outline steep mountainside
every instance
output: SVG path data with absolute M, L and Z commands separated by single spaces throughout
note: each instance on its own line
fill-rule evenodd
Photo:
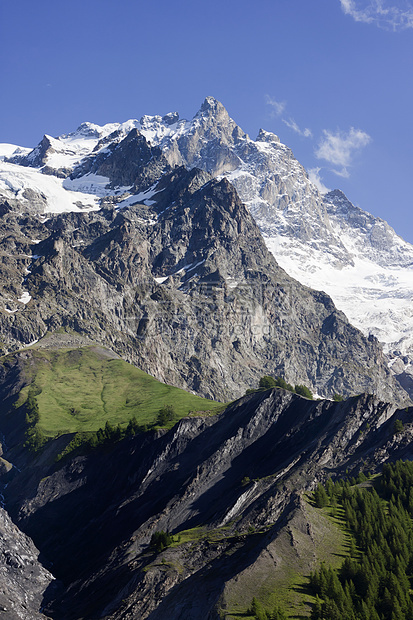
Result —
M 365 394 L 343 402 L 311 401 L 277 388 L 248 395 L 215 416 L 183 418 L 172 430 L 144 433 L 56 464 L 55 458 L 67 440 L 64 436 L 48 443 L 41 454 L 32 455 L 23 449 L 18 425 L 10 426 L 10 393 L 17 392 L 22 383 L 20 364 L 9 363 L 2 381 L 0 427 L 4 435 L 3 460 L 15 466 L 0 477 L 7 484 L 4 492 L 6 507 L 19 527 L 29 534 L 53 566 L 54 576 L 61 581 L 61 589 L 51 589 L 44 583 L 46 615 L 57 619 L 128 618 L 186 620 L 233 618 L 236 610 L 243 613 L 265 582 L 266 588 L 287 587 L 289 569 L 302 573 L 304 581 L 322 558 L 331 561 L 341 535 L 305 501 L 305 492 L 313 489 L 318 479 L 366 470 L 376 471 L 387 458 L 411 458 L 412 410 L 400 411 Z M 149 546 L 152 534 L 167 529 L 175 535 L 175 543 L 160 553 Z M 394 435 L 395 419 L 404 421 L 404 431 Z M 323 538 L 330 536 L 330 550 L 327 554 Z M 307 600 L 300 611 L 310 613 Z
M 311 291 L 291 278 L 279 267 L 267 249 L 257 226 L 229 181 L 212 179 L 208 173 L 181 167 L 163 175 L 157 185 L 151 186 L 149 206 L 141 203 L 138 196 L 107 199 L 99 212 L 64 214 L 47 219 L 17 214 L 6 201 L 1 222 L 2 246 L 2 279 L 0 324 L 4 351 L 36 341 L 47 333 L 63 326 L 113 348 L 116 352 L 162 381 L 190 389 L 201 395 L 223 401 L 238 397 L 249 387 L 255 387 L 262 374 L 284 375 L 290 382 L 308 385 L 316 393 L 332 396 L 335 392 L 347 395 L 366 391 L 399 403 L 406 402 L 407 395 L 392 378 L 375 337 L 367 339 L 348 323 L 325 293 Z M 116 177 L 117 165 L 124 171 L 122 152 L 115 148 L 116 157 L 109 166 Z M 147 191 L 149 168 L 136 190 Z M 131 142 L 124 139 L 122 143 L 128 150 Z M 157 171 L 159 159 L 151 157 Z

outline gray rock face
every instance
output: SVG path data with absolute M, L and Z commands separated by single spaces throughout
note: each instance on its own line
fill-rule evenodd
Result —
M 303 287 L 280 268 L 266 248 L 257 226 L 228 180 L 212 180 L 206 172 L 180 168 L 163 177 L 152 196 L 152 206 L 138 205 L 119 210 L 108 209 L 92 214 L 65 214 L 38 225 L 29 218 L 18 221 L 12 213 L 4 216 L 4 236 L 11 249 L 3 259 L 3 312 L 0 317 L 3 350 L 38 340 L 48 331 L 64 326 L 106 345 L 159 379 L 213 398 L 225 400 L 240 396 L 247 388 L 255 386 L 262 374 L 283 375 L 292 383 L 303 383 L 319 394 L 374 392 L 384 399 L 402 403 L 407 396 L 396 384 L 384 362 L 380 347 L 374 339 L 367 339 L 349 324 L 327 295 Z M 29 232 L 39 243 L 30 245 L 28 227 L 37 225 L 39 232 Z
M 51 573 L 43 567 L 39 560 L 39 552 L 35 547 L 32 541 L 15 526 L 3 508 L 0 509 L 0 614 L 8 620 L 40 620 L 48 617 L 41 612 L 46 590 L 52 590 L 55 579 Z
M 18 155 L 10 158 L 9 160 L 10 162 L 25 166 L 37 167 L 39 168 L 45 165 L 47 161 L 47 156 L 54 152 L 51 139 L 48 135 L 44 135 L 41 141 L 31 152 L 26 155 Z
M 183 120 L 179 121 L 177 115 L 173 117 L 173 123 L 160 117 L 143 116 L 138 126 L 141 132 L 152 144 L 160 146 L 165 156 L 171 165 L 184 165 L 189 168 L 197 167 L 205 170 L 214 176 L 221 174 L 226 171 L 236 169 L 239 164 L 239 158 L 233 151 L 234 141 L 246 139 L 246 135 L 229 116 L 223 105 L 212 97 L 207 97 L 200 109 L 191 122 Z M 168 130 L 163 130 L 166 125 Z
M 201 109 L 191 121 L 180 121 L 167 131 L 161 117 L 146 117 L 140 128 L 153 145 L 159 145 L 171 163 L 181 163 L 188 167 L 197 166 L 216 175 L 223 174 L 229 179 L 256 220 L 268 247 L 282 267 L 301 282 L 317 289 L 325 290 L 353 324 L 367 335 L 374 334 L 384 346 L 392 367 L 391 351 L 398 349 L 409 359 L 404 372 L 411 373 L 413 354 L 413 318 L 411 310 L 412 289 L 413 247 L 399 238 L 387 223 L 354 206 L 338 190 L 322 196 L 289 148 L 281 143 L 275 134 L 261 130 L 256 140 L 252 140 L 238 128 L 220 103 L 212 98 L 207 98 Z
M 27 167 L 41 168 L 43 174 L 51 175 L 61 178 L 65 178 L 71 173 L 71 168 L 59 167 L 58 168 L 48 165 L 49 158 L 56 153 L 53 143 L 53 139 L 50 136 L 44 135 L 40 143 L 30 152 L 26 155 L 16 155 L 5 160 L 9 162 Z
M 324 195 L 324 201 L 329 217 L 334 223 L 335 228 L 343 234 L 348 234 L 349 230 L 353 231 L 355 244 L 358 251 L 378 265 L 386 267 L 411 268 L 413 259 L 413 249 L 396 235 L 395 231 L 383 220 L 372 215 L 353 205 L 340 190 L 334 190 Z

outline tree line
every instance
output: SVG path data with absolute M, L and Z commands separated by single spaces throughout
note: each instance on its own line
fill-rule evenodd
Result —
M 247 389 L 246 394 L 252 393 L 257 391 L 269 389 L 274 388 L 281 388 L 291 392 L 296 393 L 309 399 L 313 399 L 313 396 L 309 388 L 303 385 L 298 384 L 294 386 L 286 382 L 284 378 L 278 377 L 266 376 L 260 377 L 258 389 Z
M 343 511 L 346 525 L 351 533 L 350 553 L 337 571 L 323 565 L 310 576 L 310 586 L 316 597 L 311 616 L 311 620 L 411 620 L 413 616 L 413 605 L 410 589 L 413 572 L 413 463 L 400 461 L 383 465 L 383 474 L 376 488 L 363 488 L 351 485 L 350 481 L 332 483 L 331 479 L 324 488 L 319 484 L 314 493 L 314 500 L 317 506 L 329 505 L 333 508 L 338 505 Z
M 111 445 L 127 437 L 132 437 L 140 433 L 144 433 L 157 426 L 165 426 L 177 416 L 173 405 L 165 405 L 159 409 L 156 419 L 153 424 L 149 425 L 145 424 L 139 424 L 135 415 L 131 418 L 126 426 L 119 423 L 115 425 L 106 420 L 105 426 L 100 428 L 96 431 L 86 433 L 82 432 L 78 432 L 62 453 L 58 454 L 57 461 L 59 461 L 76 450 L 80 450 L 83 452 Z

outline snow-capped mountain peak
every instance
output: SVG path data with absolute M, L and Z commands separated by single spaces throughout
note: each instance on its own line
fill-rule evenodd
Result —
M 281 266 L 304 284 L 327 292 L 355 325 L 368 334 L 375 334 L 392 356 L 395 350 L 400 359 L 413 358 L 413 247 L 398 236 L 386 222 L 351 204 L 339 189 L 322 195 L 292 152 L 275 134 L 261 129 L 255 142 L 238 126 L 221 103 L 212 97 L 206 97 L 200 109 L 191 120 L 180 119 L 177 112 L 103 125 L 84 123 L 73 132 L 54 138 L 46 135 L 37 147 L 30 152 L 13 153 L 6 149 L 4 161 L 0 161 L 0 192 L 9 198 L 23 196 L 25 187 L 35 187 L 45 198 L 46 210 L 58 209 L 57 204 L 65 205 L 64 209 L 99 208 L 99 198 L 113 197 L 124 205 L 133 203 L 133 196 L 147 197 L 154 183 L 153 170 L 159 175 L 175 166 L 198 167 L 215 176 L 227 178 L 234 186 L 256 220 L 270 249 Z M 53 174 L 60 187 L 61 200 L 47 198 L 49 189 L 40 179 Z M 132 157 L 143 158 L 152 169 L 150 176 L 134 176 Z M 399 373 L 409 367 L 403 361 L 403 368 L 396 363 Z
M 113 130 L 109 130 L 109 132 L 104 132 L 104 127 L 88 122 L 83 122 L 75 131 L 65 135 L 60 136 L 61 140 L 65 139 L 70 140 L 75 139 L 75 140 L 81 137 L 88 139 L 98 139 L 102 138 L 103 134 L 107 135 Z
M 256 141 L 257 142 L 276 143 L 280 143 L 280 141 L 279 137 L 275 134 L 271 132 L 265 130 L 261 128 L 259 131 Z

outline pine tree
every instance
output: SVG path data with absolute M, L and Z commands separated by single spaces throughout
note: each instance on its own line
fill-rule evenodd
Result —
M 315 491 L 314 492 L 313 496 L 315 504 L 318 508 L 321 508 L 328 505 L 329 502 L 326 490 L 325 489 L 321 484 L 318 484 Z

